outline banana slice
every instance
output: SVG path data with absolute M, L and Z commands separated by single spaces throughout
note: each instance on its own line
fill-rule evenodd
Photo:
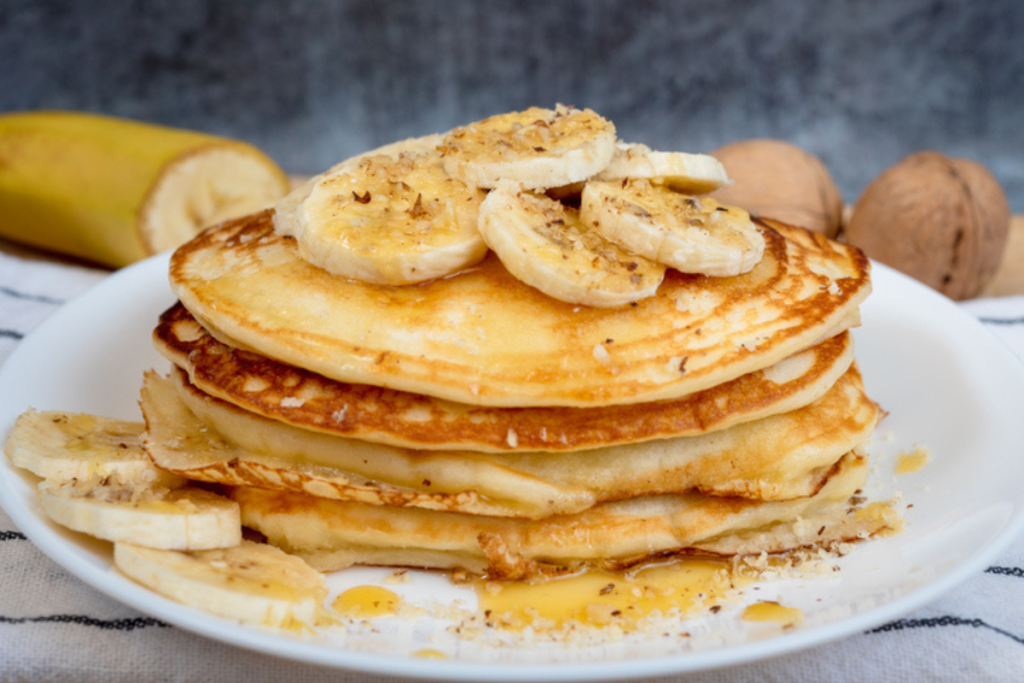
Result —
M 114 545 L 114 563 L 120 571 L 137 582 L 175 601 L 213 614 L 247 623 L 275 628 L 299 630 L 313 626 L 322 611 L 328 590 L 323 576 L 300 559 L 286 554 L 273 546 L 245 541 L 235 547 L 189 553 L 154 549 L 123 543 Z
M 445 135 L 438 133 L 419 137 L 409 138 L 384 145 L 344 160 L 335 165 L 328 170 L 327 175 L 356 166 L 365 159 L 372 156 L 387 156 L 396 160 L 404 155 L 424 153 L 436 150 L 443 141 Z
M 729 184 L 730 180 L 724 166 L 711 155 L 653 151 L 644 144 L 617 142 L 614 154 L 607 167 L 596 176 L 596 180 L 648 179 L 651 183 L 664 186 L 675 191 L 690 194 L 706 194 Z
M 614 182 L 590 181 L 584 188 L 581 205 L 581 220 L 594 232 L 632 252 L 684 272 L 718 276 L 733 276 L 750 270 L 761 260 L 765 244 L 763 236 L 742 209 L 722 206 L 712 199 L 690 197 L 644 180 L 625 180 Z
M 301 224 L 299 223 L 300 213 L 303 204 L 317 184 L 326 174 L 320 174 L 310 178 L 290 191 L 274 205 L 273 223 L 276 231 L 284 235 L 295 236 L 301 232 Z
M 325 177 L 357 166 L 360 162 L 369 157 L 384 155 L 396 160 L 403 155 L 423 153 L 435 150 L 443 139 L 443 134 L 432 134 L 416 138 L 411 138 L 388 144 L 343 160 L 326 171 L 310 178 L 283 197 L 274 206 L 273 219 L 276 231 L 282 234 L 294 236 L 302 229 L 298 222 L 302 205 L 319 181 Z
M 167 491 L 142 489 L 100 482 L 90 481 L 57 485 L 46 482 L 40 483 L 39 496 L 43 510 L 55 522 L 70 529 L 109 541 L 132 543 L 160 549 L 201 550 L 233 546 L 241 542 L 241 522 L 237 503 L 202 489 L 184 488 Z
M 653 295 L 664 277 L 664 266 L 627 252 L 603 238 L 581 222 L 577 211 L 547 197 L 526 192 L 513 182 L 504 181 L 488 195 L 480 208 L 480 230 L 484 239 L 510 272 L 520 280 L 561 301 L 597 307 L 619 306 Z
M 56 484 L 94 479 L 101 479 L 142 488 L 178 488 L 186 483 L 186 479 L 156 468 L 143 448 L 142 439 L 144 428 L 142 423 L 119 420 L 91 415 L 30 409 L 18 417 L 5 445 L 5 451 L 15 465 Z
M 300 254 L 309 262 L 334 274 L 374 284 L 400 285 L 414 283 L 441 277 L 478 262 L 488 251 L 476 228 L 479 206 L 484 196 L 482 191 L 450 177 L 444 172 L 439 154 L 435 151 L 404 153 L 395 158 L 386 154 L 367 157 L 317 179 L 291 216 L 285 215 L 275 225 L 278 230 L 297 238 Z M 288 199 L 286 210 L 295 201 Z
M 524 111 L 497 115 L 455 130 L 446 135 L 441 147 L 445 169 L 449 174 L 475 186 L 493 188 L 502 179 L 517 181 L 524 189 L 543 189 L 564 186 L 587 179 L 602 170 L 611 160 L 615 147 L 615 126 L 589 109 L 579 110 L 559 105 L 555 110 L 534 107 Z

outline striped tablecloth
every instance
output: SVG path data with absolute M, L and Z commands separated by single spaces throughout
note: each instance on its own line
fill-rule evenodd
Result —
M 220 644 L 144 616 L 90 588 L 36 550 L 5 513 L 0 510 L 0 681 L 62 681 L 115 683 L 121 681 L 244 681 L 248 683 L 285 680 L 342 682 L 385 679 L 297 664 Z M 716 681 L 930 681 L 935 680 L 1024 681 L 1024 537 L 992 565 L 940 599 L 917 612 L 873 630 L 809 650 L 761 662 L 691 676 L 659 680 Z M 59 306 L 107 276 L 107 272 L 48 258 L 8 246 L 0 252 L 0 361 L 5 360 L 18 343 Z M 962 304 L 1024 359 L 1024 296 L 977 300 Z

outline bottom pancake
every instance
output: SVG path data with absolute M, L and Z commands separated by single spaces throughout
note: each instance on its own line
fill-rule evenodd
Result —
M 855 510 L 851 499 L 864 483 L 868 467 L 867 459 L 851 454 L 845 456 L 824 486 L 813 496 L 789 501 L 763 502 L 695 494 L 648 496 L 599 505 L 581 513 L 534 520 L 499 518 L 431 510 L 368 505 L 245 487 L 232 489 L 230 496 L 240 504 L 244 525 L 263 533 L 272 544 L 302 558 L 321 571 L 332 571 L 356 564 L 458 569 L 494 578 L 531 578 L 575 572 L 587 566 L 621 568 L 676 554 L 701 552 L 730 555 L 776 553 L 807 546 L 829 547 L 840 542 L 865 538 L 900 525 L 893 506 L 880 502 Z

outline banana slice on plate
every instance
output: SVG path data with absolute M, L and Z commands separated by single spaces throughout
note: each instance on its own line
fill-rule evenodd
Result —
M 648 179 L 651 183 L 661 185 L 673 190 L 689 194 L 706 194 L 729 184 L 730 180 L 724 166 L 712 155 L 654 151 L 642 144 L 618 142 L 609 165 L 596 175 L 596 180 Z
M 301 257 L 331 273 L 373 284 L 395 285 L 410 284 L 444 276 L 480 261 L 488 251 L 476 228 L 483 191 L 448 176 L 436 151 L 402 153 L 395 157 L 388 154 L 368 156 L 315 180 L 298 206 L 294 197 L 286 201 L 281 219 L 275 225 L 278 231 L 296 237 Z
M 192 552 L 160 550 L 118 542 L 114 547 L 114 563 L 122 573 L 139 583 L 175 601 L 223 617 L 266 627 L 300 630 L 313 626 L 321 613 L 328 591 L 323 575 L 313 569 L 303 561 L 272 546 L 245 541 L 230 548 Z
M 142 446 L 144 426 L 141 422 L 126 421 L 85 414 L 30 409 L 18 417 L 5 445 L 5 451 L 15 465 L 51 482 L 60 484 L 77 480 L 102 479 L 143 488 L 176 488 L 185 485 L 186 479 L 156 468 Z
M 620 306 L 653 295 L 664 277 L 665 267 L 628 252 L 608 241 L 582 223 L 577 211 L 545 196 L 525 192 L 514 182 L 504 181 L 489 193 L 480 208 L 480 230 L 486 242 L 515 277 L 552 297 L 566 302 L 598 307 Z
M 764 238 L 745 210 L 723 206 L 712 199 L 690 197 L 643 179 L 635 180 L 588 182 L 583 191 L 580 212 L 582 222 L 596 233 L 634 253 L 684 272 L 718 276 L 733 276 L 749 271 L 761 260 L 765 245 Z
M 446 135 L 440 148 L 444 157 L 444 167 L 449 174 L 475 186 L 493 188 L 503 179 L 515 181 L 525 189 L 543 189 L 563 186 L 585 180 L 602 170 L 611 160 L 615 147 L 615 128 L 613 124 L 589 109 L 580 110 L 559 105 L 555 110 L 534 107 L 523 111 L 497 115 L 452 131 Z
M 43 481 L 39 488 L 40 502 L 45 513 L 55 522 L 70 529 L 109 541 L 132 543 L 160 549 L 201 550 L 237 545 L 241 540 L 241 522 L 237 503 L 202 489 L 185 488 L 166 491 L 142 489 L 106 483 L 101 480 L 58 485 Z

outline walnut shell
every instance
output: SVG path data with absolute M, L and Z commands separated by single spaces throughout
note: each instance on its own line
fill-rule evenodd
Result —
M 977 296 L 991 279 L 999 266 L 1008 236 L 1011 216 L 1007 200 L 999 183 L 983 166 L 970 160 L 950 158 L 936 152 L 920 152 L 907 157 L 878 176 L 865 190 L 856 204 L 845 234 L 848 242 L 860 248 L 868 255 L 922 282 L 953 299 L 960 300 Z
M 722 203 L 740 206 L 753 214 L 771 218 L 810 229 L 834 239 L 842 223 L 843 202 L 842 197 L 825 165 L 815 156 L 795 145 L 781 140 L 767 139 L 752 139 L 732 143 L 719 148 L 711 153 L 724 165 L 734 184 L 715 192 L 712 196 Z

